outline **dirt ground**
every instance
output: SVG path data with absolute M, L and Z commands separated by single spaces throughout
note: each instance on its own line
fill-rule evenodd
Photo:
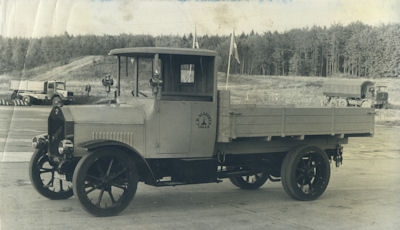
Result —
M 30 184 L 27 171 L 28 163 L 1 163 L 0 201 L 1 205 L 1 230 L 20 229 L 160 229 L 400 229 L 400 187 L 399 158 L 393 159 L 352 159 L 346 161 L 345 165 L 338 169 L 334 168 L 330 184 L 326 192 L 320 199 L 310 202 L 301 202 L 293 200 L 286 195 L 279 183 L 268 183 L 258 190 L 254 191 L 247 191 L 239 190 L 227 181 L 219 184 L 211 184 L 156 188 L 140 184 L 135 198 L 124 212 L 115 217 L 101 218 L 92 217 L 82 209 L 76 198 L 60 201 L 51 201 L 39 195 Z

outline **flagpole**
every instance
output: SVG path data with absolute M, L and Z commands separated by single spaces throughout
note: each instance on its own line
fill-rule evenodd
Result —
M 195 25 L 194 36 L 193 37 L 192 48 L 195 49 L 196 47 L 196 39 L 197 41 L 196 36 L 196 23 Z
M 194 37 L 193 35 L 192 49 L 196 49 L 197 48 L 198 50 L 199 46 L 198 48 L 197 35 L 196 25 L 195 23 Z M 188 78 L 190 79 L 191 78 L 192 70 L 192 65 L 190 65 L 189 70 L 189 74 Z
M 229 49 L 228 62 L 227 73 L 226 82 L 226 86 L 225 88 L 227 91 L 228 87 L 229 77 L 230 69 L 230 65 L 232 52 L 233 40 L 233 32 L 231 35 L 230 47 Z

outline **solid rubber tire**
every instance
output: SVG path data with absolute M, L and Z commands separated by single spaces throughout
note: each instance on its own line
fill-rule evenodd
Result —
M 29 170 L 30 180 L 35 189 L 43 196 L 53 200 L 58 200 L 67 199 L 73 195 L 73 191 L 71 187 L 68 191 L 61 192 L 56 192 L 52 191 L 45 187 L 42 180 L 40 176 L 40 169 L 38 163 L 40 162 L 44 163 L 49 160 L 48 159 L 48 158 L 45 154 L 45 150 L 36 149 L 31 158 L 29 165 Z
M 330 168 L 329 159 L 326 153 L 320 149 L 314 146 L 300 146 L 292 151 L 288 152 L 283 161 L 281 169 L 281 181 L 285 192 L 293 198 L 298 200 L 305 201 L 315 200 L 323 194 L 327 187 L 329 183 L 330 175 Z M 297 166 L 302 158 L 309 152 L 312 152 L 318 155 L 322 160 L 321 171 L 324 175 L 324 180 L 318 187 L 316 191 L 311 194 L 307 194 L 301 191 L 297 184 L 296 177 L 296 172 Z
M 138 176 L 136 170 L 135 164 L 129 155 L 125 153 L 112 148 L 107 148 L 97 149 L 81 158 L 76 167 L 74 172 L 73 179 L 73 188 L 75 196 L 77 196 L 80 202 L 84 209 L 94 216 L 98 216 L 102 217 L 107 216 L 114 216 L 118 214 L 124 210 L 128 206 L 130 202 L 133 198 L 136 192 L 138 180 Z M 129 182 L 126 194 L 121 199 L 115 207 L 100 208 L 93 204 L 88 198 L 85 193 L 85 188 L 84 186 L 87 173 L 91 166 L 93 166 L 96 161 L 97 160 L 103 157 L 112 157 L 120 158 L 119 159 L 121 163 L 125 164 L 128 170 L 128 178 Z
M 52 101 L 52 105 L 55 106 L 62 106 L 63 104 L 63 103 L 60 97 L 58 96 L 54 96 L 56 97 L 53 97 Z

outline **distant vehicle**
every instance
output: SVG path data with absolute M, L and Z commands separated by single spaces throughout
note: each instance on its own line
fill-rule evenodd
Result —
M 338 107 L 347 107 L 349 106 L 358 107 L 387 108 L 388 104 L 388 94 L 387 87 L 382 85 L 377 86 L 374 82 L 370 81 L 352 80 L 347 80 L 339 79 L 334 82 L 329 82 L 325 84 L 324 91 L 325 99 L 323 104 L 327 106 Z
M 66 199 L 74 195 L 88 212 L 96 216 L 113 216 L 125 209 L 136 193 L 138 181 L 153 186 L 170 186 L 205 183 L 217 183 L 227 178 L 240 189 L 252 190 L 259 188 L 267 181 L 282 181 L 283 189 L 296 200 L 316 200 L 327 188 L 330 177 L 330 161 L 335 161 L 338 167 L 342 161 L 342 145 L 347 143 L 349 137 L 373 136 L 374 130 L 374 108 L 314 108 L 270 107 L 262 105 L 232 104 L 230 100 L 230 91 L 217 89 L 216 62 L 216 52 L 210 50 L 151 47 L 112 49 L 109 53 L 117 58 L 115 95 L 117 104 L 54 107 L 48 117 L 48 132 L 33 138 L 34 153 L 30 162 L 30 177 L 33 185 L 39 193 L 50 199 Z M 108 76 L 102 83 L 108 89 L 114 84 Z
M 25 103 L 30 104 L 34 104 L 40 102 L 50 102 L 54 105 L 58 105 L 67 104 L 72 101 L 73 97 L 73 92 L 67 91 L 66 88 L 66 82 L 62 81 L 48 80 L 50 81 L 39 81 L 21 80 L 23 81 L 15 80 L 10 81 L 10 88 L 13 92 L 10 99 L 22 99 Z

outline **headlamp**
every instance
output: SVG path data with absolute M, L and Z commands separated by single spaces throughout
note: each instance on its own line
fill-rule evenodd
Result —
M 74 147 L 73 142 L 70 140 L 66 139 L 59 142 L 58 150 L 61 155 L 71 155 L 73 153 Z
M 43 148 L 47 145 L 48 141 L 48 137 L 45 133 L 44 135 L 41 135 L 33 137 L 32 142 L 32 147 L 37 149 L 42 148 Z

